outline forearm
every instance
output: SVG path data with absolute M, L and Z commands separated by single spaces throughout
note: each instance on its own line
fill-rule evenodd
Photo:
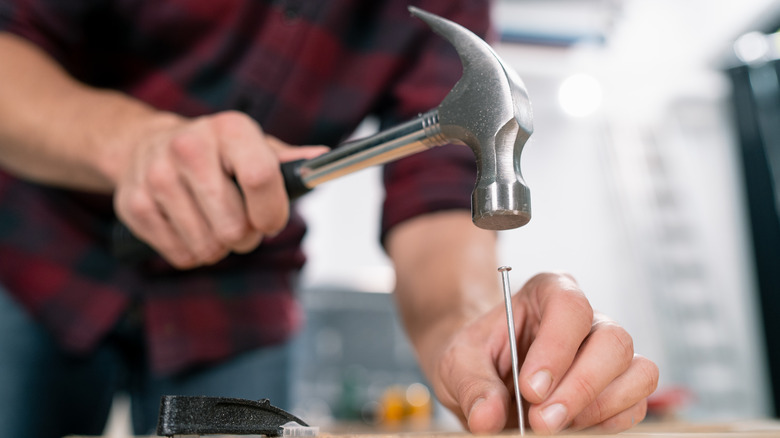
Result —
M 388 251 L 395 265 L 397 281 L 395 293 L 404 325 L 418 354 L 423 370 L 430 378 L 435 369 L 437 359 L 446 346 L 444 341 L 455 333 L 464 325 L 500 302 L 501 294 L 496 272 L 496 237 L 493 232 L 482 230 L 474 226 L 467 211 L 453 211 L 426 215 L 401 224 L 389 234 L 387 243 Z
M 105 192 L 112 191 L 135 143 L 159 127 L 179 122 L 175 116 L 157 111 L 145 104 L 121 93 L 91 88 L 74 80 L 53 59 L 32 43 L 10 34 L 0 32 L 0 58 L 14 61 L 0 63 L 0 166 L 19 177 L 58 186 Z

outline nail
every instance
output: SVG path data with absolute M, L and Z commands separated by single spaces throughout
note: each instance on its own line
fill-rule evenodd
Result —
M 537 372 L 530 378 L 529 383 L 532 389 L 540 399 L 544 400 L 548 393 L 552 383 L 552 376 L 550 372 L 546 370 L 542 370 Z
M 469 429 L 471 429 L 470 420 L 471 422 L 472 414 L 479 405 L 485 401 L 485 397 L 480 397 L 474 402 L 469 410 L 467 421 L 469 425 Z
M 565 406 L 559 403 L 557 403 L 547 407 L 542 410 L 541 415 L 542 419 L 545 423 L 551 433 L 555 433 L 562 429 L 567 416 L 567 410 Z

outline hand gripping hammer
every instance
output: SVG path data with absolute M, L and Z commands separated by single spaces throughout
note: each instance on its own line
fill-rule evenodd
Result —
M 467 29 L 449 20 L 413 7 L 408 7 L 411 13 L 422 20 L 454 46 L 463 64 L 463 75 L 439 106 L 405 123 L 393 127 L 366 138 L 343 144 L 332 151 L 311 159 L 282 164 L 282 171 L 289 197 L 296 198 L 322 183 L 373 165 L 382 164 L 437 146 L 453 143 L 465 144 L 473 150 L 477 167 L 477 180 L 472 195 L 472 220 L 477 227 L 493 230 L 513 229 L 525 225 L 531 218 L 530 192 L 523 180 L 520 169 L 521 152 L 533 129 L 531 105 L 525 86 L 515 71 L 505 64 L 487 43 Z M 142 244 L 125 227 L 116 227 L 112 239 L 114 254 L 125 260 L 137 260 L 149 254 L 150 248 Z

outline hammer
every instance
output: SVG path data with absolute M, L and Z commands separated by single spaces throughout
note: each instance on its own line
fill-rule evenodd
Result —
M 436 146 L 457 143 L 469 146 L 475 154 L 477 169 L 477 179 L 472 195 L 472 221 L 478 227 L 491 230 L 506 230 L 520 227 L 529 222 L 531 216 L 530 192 L 521 175 L 520 160 L 523 147 L 533 131 L 531 104 L 524 84 L 515 71 L 505 64 L 487 43 L 467 29 L 451 21 L 410 5 L 410 11 L 453 45 L 462 61 L 463 75 L 439 106 L 411 120 L 368 137 L 341 145 L 334 150 L 312 159 L 283 163 L 281 168 L 289 198 L 294 199 L 322 183 L 373 165 L 383 164 Z M 139 240 L 123 225 L 117 223 L 112 236 L 112 248 L 114 255 L 125 261 L 138 261 L 152 254 L 151 248 Z

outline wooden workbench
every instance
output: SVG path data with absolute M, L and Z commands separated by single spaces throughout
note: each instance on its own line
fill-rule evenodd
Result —
M 586 436 L 592 438 L 606 437 L 667 438 L 759 438 L 780 437 L 780 422 L 769 420 L 758 420 L 713 424 L 669 423 L 651 423 L 641 424 L 626 432 L 616 435 L 572 434 L 556 436 L 560 437 L 581 437 Z M 362 431 L 358 433 L 337 433 L 324 431 L 317 437 L 322 438 L 458 438 L 470 437 L 491 438 L 503 438 L 520 436 L 516 433 L 504 433 L 492 436 L 472 435 L 466 432 L 411 432 L 395 433 L 380 431 Z M 231 435 L 223 438 L 232 437 L 239 438 L 256 437 L 260 435 Z M 87 438 L 85 437 L 67 437 L 71 438 Z M 210 434 L 208 437 L 217 437 Z

